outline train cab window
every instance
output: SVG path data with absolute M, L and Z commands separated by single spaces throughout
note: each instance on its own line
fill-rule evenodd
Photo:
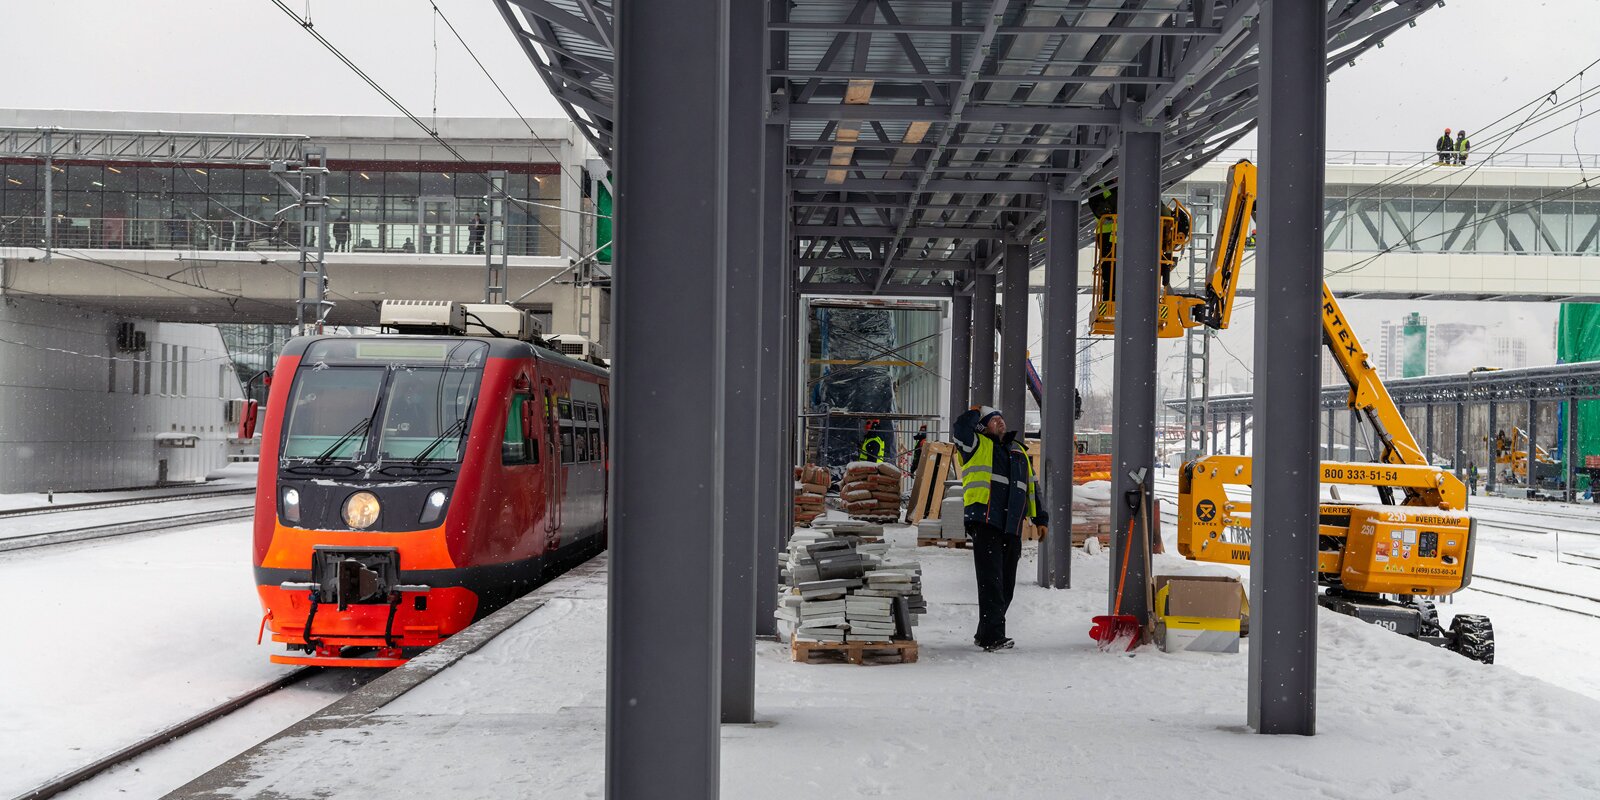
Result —
M 385 372 L 382 368 L 363 367 L 334 369 L 304 369 L 297 374 L 288 410 L 282 454 L 286 458 L 310 458 L 353 459 L 366 452 L 371 425 L 371 418 L 378 404 L 379 392 L 384 382 Z
M 528 394 L 513 394 L 509 406 L 502 444 L 502 462 L 507 465 L 518 464 L 539 464 L 538 437 L 524 438 L 522 430 L 522 417 L 526 405 L 533 400 Z

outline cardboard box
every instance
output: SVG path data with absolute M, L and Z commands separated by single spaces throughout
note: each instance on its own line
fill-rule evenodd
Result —
M 1154 611 L 1157 616 L 1155 635 L 1157 645 L 1163 652 L 1193 652 L 1238 653 L 1241 634 L 1241 622 L 1248 606 L 1244 590 L 1237 578 L 1205 575 L 1158 575 L 1156 579 L 1156 599 Z

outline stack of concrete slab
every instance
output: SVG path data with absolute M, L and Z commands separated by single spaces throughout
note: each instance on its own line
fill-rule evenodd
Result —
M 827 519 L 814 522 L 813 526 L 824 533 L 835 536 L 853 536 L 864 542 L 881 541 L 884 529 L 882 524 L 874 523 L 861 520 L 853 520 Z
M 831 484 L 831 477 L 826 469 L 815 465 L 805 465 L 794 469 L 794 509 L 795 525 L 804 527 L 811 524 L 813 520 L 825 512 L 825 496 Z
M 831 536 L 821 531 L 797 531 L 791 538 L 781 564 L 788 590 L 782 595 L 774 616 L 789 625 L 793 638 L 798 641 L 832 643 L 877 642 L 914 639 L 911 630 L 917 616 L 928 611 L 921 590 L 920 565 L 914 562 L 897 562 L 890 557 L 888 542 L 864 542 L 852 536 Z
M 851 518 L 876 522 L 887 522 L 898 521 L 901 510 L 901 491 L 903 475 L 897 467 L 885 462 L 858 462 L 850 462 L 846 467 L 840 493 L 844 508 Z
M 1072 519 L 1071 532 L 1073 546 L 1082 546 L 1090 538 L 1096 538 L 1102 546 L 1109 548 L 1112 530 L 1111 482 L 1107 481 L 1089 481 L 1073 487 Z

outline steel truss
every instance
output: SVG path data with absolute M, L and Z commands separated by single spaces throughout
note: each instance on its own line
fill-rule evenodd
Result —
M 938 4 L 905 0 L 795 0 L 785 18 L 769 20 L 771 100 L 769 121 L 786 123 L 786 158 L 797 280 L 839 292 L 897 294 L 917 285 L 969 290 L 972 271 L 997 269 L 1002 247 L 981 246 L 991 240 L 1029 241 L 1042 230 L 1043 196 L 1052 189 L 1072 196 L 1117 177 L 1120 129 L 1144 129 L 1162 133 L 1162 186 L 1171 186 L 1255 128 L 1259 104 L 1260 0 L 1134 0 L 1119 4 L 1073 0 L 976 0 Z M 609 164 L 613 150 L 615 74 L 614 0 L 493 0 L 553 96 Z M 1436 0 L 1327 0 L 1327 73 L 1349 64 L 1437 4 Z

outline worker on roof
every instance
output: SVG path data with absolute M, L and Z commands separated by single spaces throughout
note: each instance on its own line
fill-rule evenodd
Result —
M 884 457 L 887 451 L 887 443 L 880 430 L 880 419 L 870 419 L 864 427 L 864 435 L 859 454 L 859 461 L 878 463 L 884 461 Z
M 1024 448 L 997 409 L 985 405 L 968 410 L 955 419 L 952 429 L 963 485 L 964 525 L 972 545 L 980 615 L 973 643 L 989 652 L 1013 648 L 1015 642 L 1005 635 L 1005 617 L 1014 594 L 1021 543 L 1021 525 L 1027 519 L 1042 527 L 1048 521 L 1047 514 L 1040 509 L 1030 460 Z
M 1455 161 L 1456 165 L 1465 165 L 1470 148 L 1470 142 L 1465 131 L 1461 130 L 1457 134 L 1454 145 Z
M 1445 128 L 1443 135 L 1436 141 L 1436 148 L 1438 159 L 1437 165 L 1449 165 L 1453 163 L 1455 147 L 1454 143 L 1450 136 L 1451 132 L 1451 128 Z

